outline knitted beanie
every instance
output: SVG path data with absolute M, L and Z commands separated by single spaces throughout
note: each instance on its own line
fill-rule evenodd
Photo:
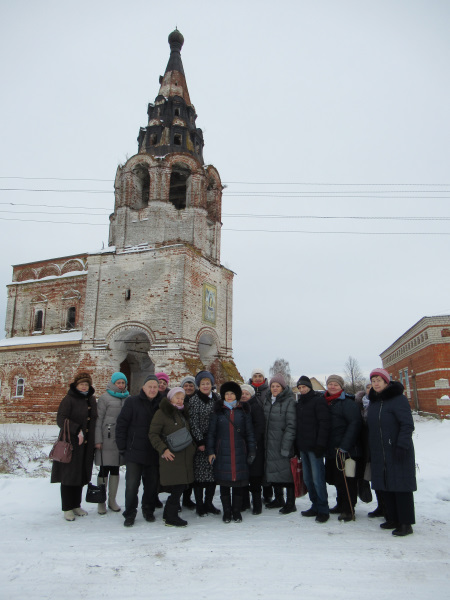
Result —
M 342 389 L 344 389 L 344 379 L 340 376 L 336 374 L 333 374 L 328 377 L 326 383 L 327 385 L 327 387 L 330 382 L 334 382 L 338 384 L 341 388 Z
M 251 385 L 247 384 L 241 384 L 241 386 L 240 386 L 242 391 L 247 391 L 251 396 L 255 395 L 255 391 L 253 387 Z
M 157 381 L 155 382 L 159 383 L 158 377 L 155 375 L 152 374 L 147 376 L 144 382 L 144 386 L 148 381 Z
M 287 384 L 285 379 L 282 374 L 279 373 L 275 375 L 270 379 L 269 386 L 273 385 L 271 384 L 273 383 L 278 383 L 284 390 L 287 386 Z
M 370 374 L 370 380 L 375 376 L 380 376 L 386 383 L 390 383 L 391 379 L 390 375 L 387 370 L 386 370 L 382 368 L 377 368 L 373 370 L 372 370 Z
M 176 393 L 183 393 L 183 396 L 185 396 L 185 390 L 181 387 L 174 387 L 168 392 L 167 397 L 169 401 L 171 400 Z
M 182 387 L 187 383 L 189 382 L 195 385 L 195 378 L 192 376 L 186 376 L 181 380 L 180 385 Z
M 167 385 L 169 382 L 169 376 L 163 372 L 157 372 L 159 373 L 155 373 L 155 377 L 156 376 L 158 380 L 162 380 L 166 381 Z
M 209 371 L 203 370 L 198 373 L 195 377 L 195 383 L 198 387 L 202 379 L 209 379 L 213 387 L 215 384 L 215 380 L 213 375 Z
M 128 381 L 126 375 L 121 372 L 114 372 L 111 377 L 111 382 L 114 384 L 119 380 L 121 379 L 125 381 L 126 384 L 128 384 Z
M 255 374 L 261 374 L 265 379 L 265 374 L 263 369 L 258 367 L 258 368 L 253 369 L 251 373 L 251 377 L 252 379 Z
M 306 386 L 310 388 L 312 391 L 313 387 L 311 381 L 307 376 L 303 375 L 302 375 L 297 382 L 297 388 L 299 388 L 299 386 Z

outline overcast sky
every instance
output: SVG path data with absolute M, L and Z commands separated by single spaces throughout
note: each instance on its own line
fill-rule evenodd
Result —
M 267 369 L 278 356 L 289 361 L 293 375 L 323 376 L 341 371 L 349 355 L 356 357 L 365 372 L 381 364 L 379 354 L 424 315 L 450 314 L 448 259 L 450 178 L 450 3 L 446 0 L 306 0 L 202 2 L 197 0 L 160 3 L 145 1 L 0 1 L 1 96 L 0 190 L 0 322 L 4 324 L 7 285 L 11 280 L 11 265 L 100 249 L 108 239 L 108 215 L 114 207 L 113 182 L 117 165 L 136 153 L 138 128 L 147 124 L 147 102 L 154 102 L 169 57 L 168 34 L 177 26 L 185 38 L 182 56 L 189 92 L 205 137 L 204 162 L 215 165 L 227 187 L 223 196 L 222 264 L 234 271 L 233 356 L 242 374 L 248 377 L 255 365 Z M 19 191 L 4 188 L 75 190 L 102 190 L 108 193 Z M 55 178 L 97 179 L 106 181 L 59 181 Z M 70 221 L 59 225 L 42 221 Z

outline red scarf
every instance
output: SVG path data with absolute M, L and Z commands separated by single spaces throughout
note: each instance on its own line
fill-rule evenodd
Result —
M 265 379 L 263 382 L 259 383 L 253 383 L 252 381 L 251 385 L 255 388 L 258 388 L 259 387 L 265 383 Z
M 328 405 L 330 405 L 332 401 L 340 397 L 342 393 L 343 390 L 341 390 L 341 391 L 331 396 L 327 390 L 324 395 Z

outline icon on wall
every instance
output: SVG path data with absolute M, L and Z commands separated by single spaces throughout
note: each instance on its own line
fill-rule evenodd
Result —
M 202 303 L 203 313 L 202 317 L 204 322 L 214 325 L 216 324 L 217 293 L 217 288 L 211 284 L 205 283 L 203 285 L 203 301 Z

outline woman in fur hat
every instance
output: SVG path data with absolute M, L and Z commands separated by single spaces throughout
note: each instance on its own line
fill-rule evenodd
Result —
M 223 384 L 220 389 L 221 399 L 216 401 L 210 420 L 207 441 L 208 461 L 213 465 L 215 477 L 220 486 L 220 493 L 223 509 L 223 521 L 228 524 L 232 517 L 235 522 L 242 522 L 241 510 L 243 490 L 249 485 L 249 466 L 254 461 L 256 450 L 252 421 L 248 404 L 240 402 L 241 396 L 241 388 L 237 383 L 229 381 Z M 234 491 L 231 497 L 231 487 Z
M 82 488 L 91 480 L 94 457 L 94 433 L 97 416 L 97 404 L 90 374 L 83 372 L 78 374 L 70 385 L 67 395 L 62 400 L 58 409 L 56 421 L 59 427 L 63 428 L 65 420 L 69 420 L 70 440 L 73 447 L 72 458 L 69 463 L 53 462 L 51 477 L 51 483 L 61 483 L 61 490 L 62 510 L 67 521 L 74 521 L 76 516 L 84 516 L 88 513 L 81 508 Z

